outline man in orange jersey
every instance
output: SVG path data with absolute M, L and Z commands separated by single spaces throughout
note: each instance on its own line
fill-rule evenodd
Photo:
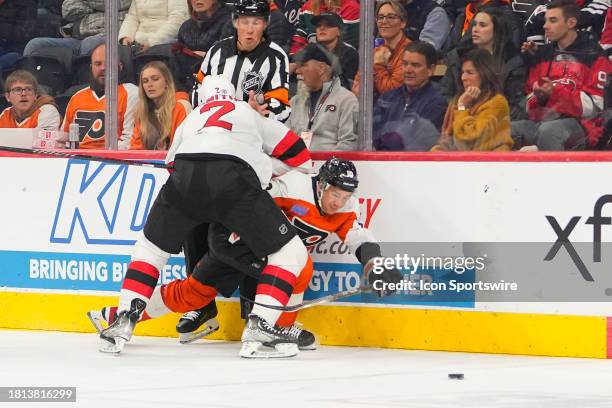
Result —
M 358 184 L 356 169 L 353 162 L 333 157 L 324 163 L 317 176 L 313 177 L 293 171 L 272 180 L 269 191 L 275 201 L 295 228 L 306 247 L 313 247 L 333 232 L 347 245 L 363 266 L 364 280 L 373 285 L 374 281 L 399 282 L 403 277 L 396 269 L 386 270 L 380 274 L 370 273 L 376 258 L 381 256 L 380 248 L 372 233 L 359 222 L 358 200 L 353 196 Z M 215 224 L 209 232 L 214 243 L 214 251 L 206 253 L 195 267 L 193 272 L 187 279 L 177 280 L 161 286 L 155 290 L 146 311 L 149 317 L 157 317 L 171 311 L 178 312 L 192 311 L 184 314 L 176 327 L 182 343 L 189 342 L 216 331 L 219 327 L 216 317 L 217 311 L 214 299 L 218 293 L 229 298 L 240 284 L 242 295 L 250 299 L 255 298 L 252 292 L 258 281 L 249 275 L 256 275 L 266 263 L 252 254 L 236 235 Z M 280 329 L 297 333 L 299 350 L 310 350 L 315 348 L 315 337 L 311 332 L 294 325 L 298 312 L 284 312 L 275 323 Z M 300 305 L 313 273 L 313 265 L 310 258 L 298 277 L 287 306 Z M 99 331 L 102 321 L 113 321 L 117 310 L 107 307 L 99 311 L 89 311 L 90 318 Z M 378 295 L 388 295 L 394 292 L 387 291 Z M 244 307 L 243 315 L 248 314 L 248 307 Z M 245 280 L 244 269 L 249 271 Z M 235 260 L 230 263 L 228 256 Z M 261 278 L 259 284 L 265 283 Z
M 38 96 L 38 83 L 36 79 L 30 72 L 23 70 L 16 70 L 8 76 L 5 85 L 5 95 L 6 99 L 11 105 L 0 114 L 0 128 L 33 128 L 39 130 L 46 130 L 55 131 L 59 129 L 61 120 L 59 112 L 52 97 L 47 95 Z
M 80 149 L 105 149 L 105 131 L 104 127 L 106 103 L 105 92 L 105 44 L 100 44 L 93 52 L 91 56 L 91 71 L 92 77 L 90 85 L 74 94 L 68 104 L 62 127 L 63 131 L 68 132 L 70 124 L 77 123 L 79 128 Z M 134 128 L 134 116 L 139 98 L 137 85 L 129 83 L 123 83 L 118 86 L 118 146 L 120 150 L 128 149 Z M 118 68 L 122 68 L 121 62 Z

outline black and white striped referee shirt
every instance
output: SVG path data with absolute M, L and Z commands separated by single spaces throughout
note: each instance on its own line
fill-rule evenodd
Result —
M 236 37 L 232 36 L 216 42 L 207 53 L 198 75 L 198 79 L 201 84 L 205 75 L 223 75 L 230 80 L 236 89 L 236 97 L 248 102 L 248 94 L 251 89 L 257 94 L 263 94 L 269 109 L 275 115 L 275 119 L 283 122 L 290 116 L 288 73 L 288 57 L 281 47 L 264 37 L 264 41 L 253 50 L 249 52 L 238 51 L 236 44 Z

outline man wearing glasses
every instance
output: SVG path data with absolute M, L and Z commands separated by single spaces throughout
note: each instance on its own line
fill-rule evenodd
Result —
M 8 76 L 5 85 L 5 98 L 11 105 L 0 114 L 0 128 L 32 128 L 40 130 L 58 131 L 61 120 L 60 115 L 52 97 L 47 95 L 38 96 L 38 83 L 35 77 L 27 71 L 21 70 L 17 70 Z

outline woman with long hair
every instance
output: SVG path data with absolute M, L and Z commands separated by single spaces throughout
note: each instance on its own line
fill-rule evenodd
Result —
M 475 15 L 471 33 L 471 39 L 461 46 L 451 51 L 445 58 L 447 70 L 445 75 L 441 82 L 442 93 L 449 99 L 456 94 L 461 82 L 461 68 L 460 63 L 463 56 L 474 48 L 479 48 L 487 51 L 493 56 L 494 66 L 499 75 L 503 90 L 511 108 L 511 116 L 513 120 L 525 118 L 524 100 L 525 96 L 523 91 L 527 73 L 527 69 L 518 49 L 514 45 L 511 40 L 511 30 L 509 24 L 505 21 L 503 12 L 495 8 L 486 8 Z
M 191 110 L 191 106 L 183 93 L 176 93 L 175 87 L 171 72 L 162 61 L 151 61 L 142 68 L 140 76 L 139 89 L 139 102 L 135 118 L 136 122 L 130 146 L 131 150 L 167 150 L 172 142 L 175 131 Z
M 461 65 L 461 85 L 456 97 L 450 103 L 445 116 L 442 127 L 442 135 L 437 145 L 433 147 L 431 151 L 506 151 L 511 150 L 513 143 L 510 131 L 510 118 L 508 102 L 502 93 L 502 88 L 497 74 L 493 67 L 494 63 L 493 56 L 486 50 L 478 48 L 467 53 Z

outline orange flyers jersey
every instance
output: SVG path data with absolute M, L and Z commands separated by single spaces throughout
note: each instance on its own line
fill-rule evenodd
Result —
M 374 237 L 370 231 L 362 227 L 359 221 L 359 213 L 358 200 L 353 196 L 343 208 L 333 215 L 322 215 L 316 196 L 316 182 L 313 177 L 296 171 L 292 171 L 284 175 L 271 180 L 272 187 L 269 191 L 277 204 L 282 210 L 296 229 L 301 239 L 308 248 L 325 239 L 332 233 L 337 234 L 340 239 L 347 244 L 353 253 L 363 242 L 376 242 Z
M 0 115 L 0 128 L 29 128 L 54 131 L 59 129 L 61 119 L 58 111 L 54 105 L 50 104 L 44 104 L 29 116 L 20 122 L 16 121 L 11 113 L 12 108 L 10 107 L 5 109 Z
M 62 128 L 65 132 L 69 132 L 69 125 L 74 122 L 79 125 L 80 148 L 87 149 L 105 149 L 105 128 L 104 130 L 106 102 L 105 96 L 98 97 L 91 88 L 87 87 L 74 94 L 68 104 Z M 125 149 L 129 147 L 134 127 L 134 115 L 138 100 L 138 87 L 129 83 L 125 83 L 118 86 L 118 141 L 119 149 Z

